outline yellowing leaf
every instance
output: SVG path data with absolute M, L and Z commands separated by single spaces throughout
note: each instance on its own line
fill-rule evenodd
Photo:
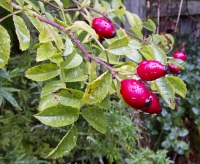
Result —
M 0 25 L 0 68 L 3 68 L 8 62 L 8 60 L 10 56 L 10 37 L 6 29 Z
M 106 72 L 100 76 L 95 80 L 87 85 L 87 87 L 84 95 L 82 99 L 82 101 L 89 104 L 93 104 L 101 101 L 106 97 L 109 91 L 110 87 L 112 83 L 112 77 L 110 73 L 111 72 Z
M 60 74 L 61 70 L 60 69 L 57 65 L 53 64 L 42 64 L 44 65 L 39 65 L 31 68 L 26 71 L 26 77 L 35 81 L 42 81 L 50 79 L 54 77 L 55 77 Z
M 11 12 L 13 11 L 13 7 L 7 3 L 11 2 L 11 0 L 0 0 L 0 6 L 7 10 Z
M 30 36 L 29 31 L 22 18 L 18 16 L 14 15 L 13 18 L 14 23 L 17 36 L 20 44 L 20 48 L 22 51 L 28 49 L 30 44 Z
M 175 92 L 184 98 L 186 96 L 186 92 L 187 90 L 186 85 L 180 78 L 173 76 L 168 76 L 165 78 L 169 81 Z

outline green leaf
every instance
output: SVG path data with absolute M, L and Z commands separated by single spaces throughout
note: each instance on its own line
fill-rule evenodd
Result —
M 69 63 L 65 61 L 67 61 L 66 59 L 62 66 L 63 69 L 67 69 L 76 67 L 80 65 L 83 61 L 83 58 L 78 54 L 77 53 Z
M 69 8 L 70 6 L 70 0 L 64 0 L 63 2 L 64 8 Z
M 184 150 L 188 150 L 189 148 L 188 144 L 184 141 L 178 141 L 177 143 L 177 147 L 179 147 Z
M 34 16 L 33 15 L 31 12 L 27 11 L 25 11 L 26 16 L 27 16 L 35 28 L 40 32 L 42 32 L 44 28 L 38 18 Z
M 108 96 L 106 96 L 101 102 L 94 104 L 100 108 L 106 109 L 110 109 L 111 108 L 111 104 L 110 97 Z
M 39 65 L 31 68 L 26 71 L 26 77 L 32 80 L 37 81 L 42 81 L 50 79 L 59 75 L 61 71 L 59 67 L 57 65 L 53 64 L 42 64 L 44 65 Z
M 186 85 L 180 78 L 173 76 L 167 76 L 166 78 L 170 83 L 176 93 L 184 98 L 185 98 L 187 90 Z
M 155 33 L 156 27 L 155 23 L 150 19 L 146 20 L 148 21 L 142 23 L 143 27 L 144 27 L 148 30 L 153 32 L 154 33 Z
M 17 36 L 20 44 L 20 48 L 22 51 L 28 49 L 30 45 L 30 36 L 29 31 L 22 18 L 18 16 L 14 15 L 13 18 L 14 23 Z
M 77 30 L 77 27 L 79 29 L 83 29 L 83 30 L 88 32 L 94 39 L 98 39 L 98 36 L 94 30 L 94 29 L 91 28 L 86 22 L 82 21 L 78 21 L 74 22 L 74 24 L 68 28 L 66 29 L 70 29 Z
M 44 43 L 52 41 L 52 40 L 48 33 L 48 30 L 44 28 L 42 31 L 40 31 L 39 39 L 40 43 Z
M 29 0 L 24 0 L 28 5 L 38 13 L 40 13 L 39 10 L 40 9 L 33 4 L 35 3 L 33 3 Z
M 153 54 L 153 59 L 154 59 L 161 62 L 162 64 L 166 65 L 167 63 L 167 59 L 166 55 L 164 51 L 158 47 L 154 46 L 151 46 L 151 47 Z
M 54 22 L 64 27 L 68 27 L 68 25 L 64 22 L 60 20 L 55 17 L 54 18 Z
M 10 91 L 10 89 L 9 88 L 1 87 L 0 88 L 0 97 L 2 97 L 6 99 L 10 104 L 18 109 L 22 110 L 19 106 L 17 102 L 13 96 L 11 96 L 13 95 L 9 93 Z M 12 88 L 11 90 L 13 91 Z
M 1 46 L 0 51 L 0 68 L 3 68 L 8 62 L 9 57 L 10 59 L 10 41 L 11 43 L 10 37 L 7 31 L 4 27 L 0 25 L 0 48 Z
M 34 116 L 43 123 L 43 124 L 54 127 L 60 127 L 72 124 L 78 119 L 79 115 L 79 109 L 70 107 L 68 106 L 66 106 L 59 104 L 58 105 L 50 107 L 45 109 L 39 113 Z
M 183 69 L 185 69 L 186 65 L 186 64 L 183 60 L 179 59 L 171 58 L 168 60 L 168 63 L 170 63 L 174 64 L 180 68 Z
M 142 29 L 142 21 L 138 15 L 131 13 L 128 11 L 126 11 L 126 15 L 129 23 L 131 27 L 135 28 L 141 31 Z
M 200 109 L 195 107 L 193 107 L 191 108 L 193 112 L 195 115 L 199 115 L 200 113 Z
M 92 82 L 88 84 L 83 97 L 82 100 L 82 101 L 86 103 L 91 104 L 97 103 L 103 100 L 107 95 L 109 91 L 110 86 L 112 83 L 112 77 L 110 73 L 111 72 L 106 72 L 100 76 L 95 80 Z
M 89 76 L 89 82 L 91 82 L 97 78 L 97 71 L 96 66 L 97 68 L 97 63 L 93 61 L 88 61 L 86 64 L 87 71 Z
M 64 45 L 62 41 L 62 37 L 58 34 L 52 26 L 46 24 L 47 29 L 46 27 L 47 31 L 48 29 L 48 35 L 50 35 L 50 36 L 53 40 L 53 42 L 54 40 L 56 45 L 60 50 L 63 49 L 64 49 Z
M 60 89 L 66 88 L 66 86 L 64 82 L 58 81 L 52 81 L 48 83 L 44 86 L 40 95 L 41 98 L 45 96 L 46 95 L 51 94 L 51 93 L 56 91 Z
M 172 50 L 173 49 L 174 41 L 174 37 L 173 36 L 169 34 L 165 34 L 165 36 L 169 39 L 171 43 L 169 44 L 170 48 L 168 51 L 168 52 Z
M 24 0 L 16 0 L 16 1 L 22 8 L 24 5 Z
M 52 61 L 54 63 L 58 63 L 59 64 L 64 61 L 62 57 L 60 56 L 62 56 L 62 52 L 59 52 L 54 54 L 49 58 L 51 62 Z
M 188 135 L 189 131 L 188 130 L 183 128 L 184 129 L 180 129 L 178 132 L 178 135 L 181 137 L 186 137 L 184 136 Z
M 61 89 L 53 93 L 54 95 L 54 96 L 59 103 L 63 105 L 68 106 L 75 108 L 81 108 L 84 104 L 85 103 L 81 102 L 81 98 L 82 98 L 84 93 L 82 91 L 78 90 L 76 90 L 67 88 L 65 89 Z
M 87 121 L 90 125 L 98 131 L 102 133 L 106 133 L 107 120 L 105 115 L 104 114 L 101 110 L 101 109 L 93 107 L 89 107 L 91 108 L 88 108 L 82 111 L 81 114 Z
M 73 148 L 76 144 L 77 139 L 78 137 L 78 133 L 77 129 L 75 125 L 72 125 L 72 126 L 68 132 L 62 139 L 55 149 L 54 149 L 49 153 L 47 157 L 50 158 L 59 158 L 64 156 L 68 154 Z
M 139 63 L 143 60 L 141 55 L 139 51 L 138 50 L 134 50 L 132 49 L 131 53 L 127 53 L 126 56 L 127 57 L 131 60 L 136 62 Z
M 137 36 L 142 39 L 143 39 L 143 34 L 141 30 L 137 28 L 131 28 L 131 31 Z
M 115 55 L 110 53 L 107 53 L 110 65 L 111 64 L 120 64 L 123 63 L 119 61 L 120 56 Z M 98 58 L 106 62 L 107 62 L 107 58 L 105 52 L 103 52 L 99 54 Z
M 59 104 L 59 101 L 57 101 L 57 97 L 54 96 L 56 95 L 52 93 L 48 93 L 50 94 L 47 94 L 41 98 L 40 103 L 39 101 L 39 106 L 38 110 L 41 111 L 42 111 L 47 108 L 55 106 Z
M 116 39 L 109 45 L 108 49 L 114 49 L 122 47 L 128 46 L 129 42 L 130 42 L 130 38 L 127 36 L 123 36 L 123 37 Z
M 46 42 L 48 43 L 45 43 L 38 48 L 37 53 L 36 59 L 37 63 L 39 61 L 43 61 L 50 58 L 51 57 L 57 52 L 57 50 L 53 45 L 51 42 Z
M 73 52 L 74 46 L 71 40 L 67 37 L 66 36 L 65 46 L 64 53 L 63 51 L 63 56 L 67 56 Z
M 128 45 L 130 40 L 129 37 L 125 36 L 124 37 L 117 39 L 114 40 L 109 46 L 107 50 L 109 53 L 116 55 L 125 55 L 131 52 L 131 49 Z
M 91 4 L 90 0 L 84 0 L 81 5 L 82 9 L 83 8 L 90 6 L 90 2 Z
M 84 76 L 83 70 L 78 67 L 79 68 L 75 67 L 77 68 L 73 68 L 65 70 L 65 82 L 71 82 L 84 81 L 88 78 L 85 74 Z
M 0 0 L 0 6 L 7 10 L 11 12 L 13 11 L 13 7 L 10 5 L 8 4 L 12 1 L 10 0 Z
M 175 97 L 174 89 L 173 88 L 167 79 L 164 78 L 160 78 L 155 81 L 155 82 L 157 89 L 161 96 L 164 100 L 169 106 L 170 108 L 174 109 L 175 107 L 174 99 Z
M 150 60 L 153 59 L 153 55 L 151 47 L 150 47 L 146 45 L 142 44 L 141 49 L 139 51 L 144 57 L 146 60 Z

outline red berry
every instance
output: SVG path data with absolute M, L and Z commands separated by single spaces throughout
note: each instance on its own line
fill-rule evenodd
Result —
M 171 73 L 175 74 L 179 74 L 181 70 L 179 67 L 174 64 L 170 63 L 168 65 L 168 69 Z
M 174 58 L 183 60 L 184 61 L 185 61 L 187 57 L 185 53 L 180 51 L 179 52 L 175 52 L 173 55 Z
M 154 60 L 146 60 L 148 61 L 143 61 L 138 65 L 137 69 L 137 73 L 140 78 L 145 81 L 152 81 L 157 79 L 166 75 L 167 72 L 166 69 L 165 65 L 164 65 L 158 61 Z
M 94 18 L 92 21 L 92 26 L 96 32 L 100 37 L 106 38 L 108 39 L 114 37 L 115 33 L 115 31 L 114 27 L 111 22 L 104 18 L 105 17 L 100 17 L 98 18 Z
M 121 87 L 120 92 L 125 102 L 132 107 L 136 109 L 142 109 L 151 104 L 149 96 L 150 96 L 150 94 L 145 85 L 142 83 L 134 79 L 126 79 L 121 81 Z
M 150 98 L 152 102 L 150 106 L 147 108 L 143 109 L 144 112 L 151 114 L 156 114 L 160 112 L 161 112 L 162 108 L 159 102 L 159 100 L 151 91 L 150 94 Z

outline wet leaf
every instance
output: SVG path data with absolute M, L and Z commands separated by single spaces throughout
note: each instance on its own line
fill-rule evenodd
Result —
M 70 107 L 71 106 L 67 106 L 59 104 L 58 105 L 47 108 L 43 110 L 39 113 L 34 116 L 43 123 L 43 124 L 54 127 L 60 127 L 72 124 L 78 119 L 79 113 L 79 109 Z
M 98 131 L 102 133 L 106 133 L 107 120 L 105 115 L 104 114 L 101 110 L 101 109 L 93 107 L 89 108 L 88 108 L 81 112 L 81 114 L 87 121 L 90 125 Z
M 10 59 L 10 41 L 11 43 L 10 37 L 7 31 L 4 27 L 0 25 L 0 68 L 3 68 L 8 62 L 9 57 Z
M 76 144 L 76 142 L 78 137 L 78 133 L 77 129 L 75 125 L 72 125 L 71 129 L 68 132 L 62 139 L 55 149 L 54 149 L 48 154 L 47 158 L 59 158 L 64 156 L 68 154 L 73 148 Z

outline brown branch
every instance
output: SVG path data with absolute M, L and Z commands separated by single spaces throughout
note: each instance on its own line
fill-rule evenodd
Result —
M 77 38 L 73 35 L 71 31 L 67 30 L 68 29 L 50 20 L 46 19 L 46 18 L 39 15 L 35 12 L 31 12 L 33 13 L 33 16 L 37 17 L 39 20 L 44 22 L 57 28 L 65 32 L 73 41 L 79 48 L 86 57 L 100 64 L 106 68 L 111 72 L 113 77 L 117 78 L 117 76 L 115 72 L 114 73 L 114 68 L 109 65 L 101 60 L 97 58 L 96 57 L 91 55 L 84 47 Z M 16 8 L 20 9 L 18 8 L 21 7 L 16 4 L 12 2 L 9 4 L 15 8 Z

